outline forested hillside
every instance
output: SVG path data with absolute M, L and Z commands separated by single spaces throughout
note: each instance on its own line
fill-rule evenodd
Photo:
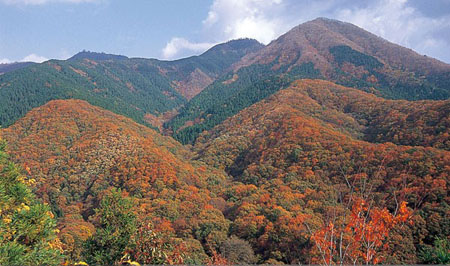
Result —
M 328 79 L 343 85 L 354 87 L 372 92 L 386 98 L 415 100 L 426 99 L 447 99 L 450 95 L 448 80 L 450 73 L 450 66 L 438 60 L 418 54 L 410 49 L 394 44 L 352 24 L 325 18 L 319 18 L 314 20 L 298 25 L 258 52 L 246 56 L 235 65 L 235 69 L 254 64 L 265 64 L 276 61 L 279 67 L 286 64 L 299 65 L 310 62 Z
M 433 113 L 443 107 L 447 123 L 449 111 L 448 102 L 417 102 L 388 101 L 351 89 L 342 87 L 329 82 L 316 80 L 303 80 L 244 110 L 208 132 L 201 135 L 194 146 L 200 160 L 224 170 L 233 177 L 235 184 L 227 190 L 226 200 L 235 206 L 226 213 L 226 217 L 232 220 L 231 229 L 233 234 L 249 241 L 257 252 L 265 259 L 274 259 L 288 263 L 325 262 L 314 259 L 325 246 L 331 250 L 333 262 L 339 263 L 339 250 L 325 245 L 332 235 L 331 223 L 337 233 L 349 227 L 350 220 L 348 212 L 354 211 L 351 207 L 358 194 L 370 208 L 386 208 L 394 214 L 403 200 L 413 212 L 407 223 L 395 226 L 382 242 L 387 245 L 378 248 L 377 258 L 384 263 L 421 263 L 427 260 L 422 250 L 432 247 L 436 239 L 445 239 L 450 234 L 448 221 L 449 201 L 448 195 L 450 152 L 440 149 L 417 146 L 398 146 L 392 143 L 374 144 L 356 138 L 373 138 L 365 133 L 378 130 L 377 126 L 361 121 L 365 119 L 395 124 L 404 121 L 405 113 L 414 117 L 418 112 Z M 445 133 L 437 131 L 427 133 L 426 125 L 443 123 L 441 117 L 436 115 L 421 121 L 420 116 L 413 121 L 425 127 L 412 132 L 408 129 L 394 128 L 400 139 L 386 135 L 384 141 L 416 141 L 416 145 L 440 146 L 448 141 L 448 127 L 444 127 Z M 357 236 L 345 231 L 356 245 L 360 245 Z M 429 143 L 415 137 L 421 132 L 426 139 L 432 139 Z M 350 254 L 343 262 L 349 264 L 352 260 Z M 382 120 L 386 113 L 390 115 L 387 121 Z M 315 230 L 319 230 L 320 234 L 310 235 Z M 338 246 L 345 242 L 332 242 Z M 371 99 L 371 106 L 364 102 Z M 360 105 L 358 112 L 352 109 Z M 441 142 L 442 134 L 446 140 Z
M 132 197 L 129 210 L 109 210 L 113 211 L 131 211 L 132 221 L 119 221 L 123 223 L 133 222 L 135 227 L 151 225 L 157 234 L 156 239 L 172 239 L 173 245 L 184 245 L 183 255 L 190 258 L 184 262 L 206 263 L 207 257 L 205 252 L 217 246 L 218 241 L 226 240 L 228 224 L 221 211 L 224 204 L 222 187 L 227 178 L 222 172 L 189 160 L 190 152 L 169 137 L 163 137 L 153 130 L 137 124 L 131 120 L 93 106 L 81 100 L 56 100 L 32 111 L 12 126 L 1 133 L 8 142 L 11 156 L 18 163 L 35 179 L 34 188 L 38 196 L 50 205 L 58 220 L 59 235 L 66 258 L 71 262 L 86 258 L 91 263 L 98 263 L 111 255 L 113 262 L 119 260 L 130 245 L 144 245 L 144 243 L 131 243 L 129 234 L 137 232 L 130 228 L 126 233 L 119 228 L 109 228 L 109 230 L 119 230 L 117 238 L 109 240 L 97 238 L 96 231 L 104 227 L 98 213 L 106 210 L 102 209 L 101 201 L 107 197 L 113 197 L 111 201 L 122 201 L 116 197 Z M 83 245 L 89 239 L 98 243 L 86 250 Z M 93 257 L 97 252 L 104 253 L 101 257 Z M 120 241 L 107 244 L 100 241 Z M 115 194 L 114 189 L 122 190 Z M 115 206 L 103 206 L 110 209 Z M 101 245 L 119 245 L 114 247 Z M 171 252 L 165 249 L 160 252 Z
M 2 131 L 2 135 L 8 142 L 12 158 L 34 177 L 33 186 L 38 196 L 49 204 L 58 221 L 59 236 L 66 261 L 84 260 L 90 263 L 115 263 L 124 257 L 143 263 L 264 263 L 321 263 L 321 251 L 330 235 L 330 223 L 338 230 L 347 230 L 342 245 L 352 243 L 352 253 L 340 258 L 333 248 L 333 261 L 351 262 L 418 263 L 429 260 L 448 234 L 448 198 L 447 194 L 450 152 L 436 148 L 416 146 L 398 146 L 392 143 L 376 144 L 363 141 L 371 124 L 363 123 L 364 119 L 376 120 L 384 116 L 385 108 L 391 109 L 395 106 L 405 114 L 445 109 L 447 102 L 418 102 L 418 107 L 405 101 L 389 101 L 352 89 L 319 80 L 302 80 L 239 113 L 199 138 L 194 148 L 196 156 L 174 140 L 125 118 L 78 100 L 57 100 L 33 110 L 12 126 Z M 421 145 L 439 147 L 446 144 L 440 132 L 423 131 L 429 142 L 410 137 L 399 127 L 402 136 Z M 364 244 L 370 235 L 354 223 L 361 223 L 378 232 L 373 247 L 368 249 Z M 416 123 L 447 123 L 438 114 Z M 369 219 L 363 221 L 353 217 L 354 213 L 366 213 Z M 164 258 L 146 253 L 150 247 Z M 366 105 L 357 112 L 352 107 Z M 359 254 L 370 250 L 370 257 Z M 376 102 L 372 108 L 365 101 Z M 403 115 L 398 115 L 398 120 L 403 121 Z
M 314 69 L 313 64 L 304 64 L 300 66 L 293 67 L 289 73 L 285 74 L 290 65 L 274 70 L 274 64 L 266 65 L 253 65 L 239 69 L 236 73 L 231 72 L 223 76 L 205 89 L 198 95 L 181 108 L 178 115 L 166 123 L 165 127 L 172 131 L 174 138 L 185 144 L 192 143 L 201 132 L 209 129 L 219 124 L 227 118 L 237 113 L 241 110 L 261 100 L 277 91 L 286 87 L 293 81 L 300 78 L 320 78 L 321 76 L 318 70 Z
M 23 116 L 34 107 L 38 107 L 54 99 L 69 99 L 73 98 L 85 100 L 92 104 L 129 117 L 139 123 L 156 127 L 160 124 L 159 120 L 164 119 L 163 114 L 175 110 L 213 81 L 235 62 L 247 53 L 258 50 L 263 46 L 256 41 L 247 39 L 233 41 L 215 46 L 201 55 L 175 61 L 161 61 L 153 59 L 130 59 L 124 56 L 113 55 L 83 51 L 68 60 L 52 60 L 25 68 L 10 72 L 0 76 L 0 125 L 6 127 Z
M 341 130 L 345 130 L 353 136 L 370 142 L 379 143 L 390 142 L 401 145 L 433 147 L 449 151 L 450 147 L 450 100 L 432 101 L 387 100 L 358 90 L 337 85 L 331 82 L 304 80 L 295 84 L 302 94 L 303 101 L 298 101 L 298 107 L 306 114 L 324 121 Z M 290 102 L 285 93 L 281 95 L 280 101 Z

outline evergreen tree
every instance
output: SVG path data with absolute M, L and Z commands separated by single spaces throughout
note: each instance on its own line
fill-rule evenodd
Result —
M 56 223 L 48 206 L 39 202 L 34 195 L 28 186 L 34 180 L 28 180 L 22 175 L 17 167 L 9 160 L 5 151 L 6 143 L 0 139 L 0 237 L 0 265 L 59 265 L 62 258 L 60 252 L 60 242 L 56 235 L 56 231 L 55 227 Z
M 123 257 L 125 249 L 128 246 L 130 239 L 136 228 L 136 217 L 132 210 L 133 205 L 131 199 L 123 197 L 120 190 L 113 190 L 110 194 L 105 195 L 100 204 L 100 207 L 95 210 L 98 221 L 97 229 L 95 234 L 85 242 L 84 256 L 89 264 L 98 265 L 112 265 Z

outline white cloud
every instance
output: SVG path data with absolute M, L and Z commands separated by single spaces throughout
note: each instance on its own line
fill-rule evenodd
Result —
M 31 54 L 25 57 L 21 60 L 19 61 L 22 62 L 32 62 L 41 63 L 45 61 L 50 60 L 45 57 L 34 54 Z
M 207 17 L 203 22 L 205 30 L 218 33 L 218 38 L 226 40 L 248 37 L 256 39 L 261 42 L 266 44 L 275 38 L 285 26 L 281 15 L 283 7 L 283 0 L 215 0 L 210 9 Z
M 448 51 L 450 44 L 448 38 L 442 35 L 442 31 L 450 32 L 450 15 L 438 18 L 425 17 L 420 11 L 408 4 L 408 0 L 381 0 L 375 1 L 363 8 L 343 8 L 338 10 L 335 15 L 337 19 L 343 20 L 359 26 L 392 42 L 411 48 L 421 53 L 443 58 L 443 51 Z
M 0 0 L 2 3 L 10 5 L 41 5 L 49 3 L 72 3 L 76 4 L 81 3 L 87 3 L 100 2 L 104 0 Z
M 162 51 L 162 55 L 164 59 L 172 59 L 186 53 L 186 51 L 197 53 L 202 52 L 208 49 L 214 45 L 216 44 L 214 43 L 194 43 L 187 40 L 183 38 L 174 37 L 169 41 L 163 49 Z
M 283 0 L 215 0 L 211 6 L 207 16 L 203 21 L 203 25 L 202 34 L 214 42 L 207 42 L 193 43 L 186 39 L 175 37 L 171 39 L 163 49 L 162 54 L 165 59 L 179 58 L 182 54 L 185 56 L 187 51 L 194 52 L 202 52 L 209 48 L 214 44 L 227 41 L 232 39 L 247 38 L 252 38 L 266 44 L 272 40 L 285 30 L 287 30 L 287 23 L 283 22 L 281 14 L 283 7 Z
M 12 61 L 6 58 L 2 58 L 1 60 L 0 58 L 0 64 L 7 64 L 12 63 Z
M 41 63 L 50 59 L 47 58 L 42 56 L 41 56 L 34 54 L 34 53 L 24 57 L 23 59 L 16 61 L 11 60 L 7 58 L 0 58 L 0 64 L 8 64 L 16 62 L 32 62 Z

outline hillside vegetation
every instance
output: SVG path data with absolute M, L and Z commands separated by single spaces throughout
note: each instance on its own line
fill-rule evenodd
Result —
M 330 222 L 339 230 L 351 227 L 357 220 L 350 215 L 360 208 L 371 218 L 365 222 L 373 230 L 382 230 L 373 249 L 370 258 L 357 254 L 368 250 L 363 244 L 368 233 L 364 231 L 345 232 L 347 239 L 355 239 L 352 254 L 341 259 L 348 264 L 353 258 L 359 262 L 416 263 L 427 261 L 423 251 L 438 249 L 435 239 L 444 239 L 449 234 L 447 189 L 449 178 L 450 152 L 446 151 L 448 127 L 442 132 L 428 130 L 427 125 L 447 123 L 438 113 L 447 114 L 448 102 L 414 102 L 385 100 L 360 91 L 319 80 L 300 80 L 264 100 L 245 109 L 208 132 L 203 133 L 194 146 L 195 155 L 174 140 L 125 118 L 78 100 L 56 100 L 33 110 L 12 126 L 2 131 L 2 135 L 9 143 L 12 159 L 23 166 L 36 181 L 33 186 L 38 196 L 48 203 L 58 220 L 59 236 L 65 257 L 69 261 L 85 260 L 91 263 L 120 261 L 124 255 L 142 263 L 229 263 L 248 262 L 321 263 L 320 243 L 328 236 Z M 382 133 L 384 144 L 371 143 L 372 132 L 383 128 L 383 123 L 400 124 L 407 115 L 413 115 L 415 123 L 423 125 L 422 131 L 410 132 L 399 126 L 391 135 Z M 150 246 L 168 258 L 161 260 L 147 252 Z M 395 108 L 399 114 L 387 121 L 380 119 Z M 391 143 L 407 141 L 419 146 L 401 146 Z M 340 220 L 336 217 L 347 217 L 351 220 Z M 367 123 L 377 120 L 379 124 Z
M 332 233 L 327 227 L 330 222 L 337 228 L 347 226 L 346 221 L 336 220 L 336 215 L 346 217 L 350 200 L 356 194 L 369 201 L 371 208 L 377 207 L 395 211 L 401 201 L 405 201 L 413 212 L 409 223 L 393 228 L 385 240 L 386 245 L 380 251 L 384 263 L 417 263 L 423 261 L 421 250 L 428 246 L 432 246 L 436 238 L 446 238 L 449 233 L 448 215 L 449 207 L 448 193 L 450 152 L 436 148 L 413 146 L 398 146 L 392 143 L 376 144 L 356 139 L 374 138 L 370 132 L 384 129 L 382 125 L 372 125 L 363 119 L 381 120 L 381 123 L 402 123 L 406 113 L 414 117 L 419 111 L 432 113 L 447 106 L 444 113 L 448 119 L 448 102 L 420 102 L 415 108 L 413 103 L 402 101 L 387 101 L 353 89 L 345 88 L 329 82 L 316 80 L 302 80 L 268 98 L 244 110 L 199 137 L 194 147 L 200 160 L 224 170 L 233 177 L 235 184 L 227 190 L 225 199 L 233 204 L 225 216 L 232 220 L 232 233 L 249 241 L 257 252 L 265 259 L 274 259 L 289 263 L 310 263 L 317 254 L 321 254 L 314 244 L 321 243 L 317 238 L 310 239 L 310 231 L 320 227 L 323 233 Z M 448 127 L 444 128 L 447 133 L 429 132 L 424 127 L 411 132 L 400 127 L 393 129 L 392 135 L 383 135 L 384 141 L 406 141 L 419 145 L 441 146 L 449 140 L 441 141 L 442 134 L 448 137 Z M 425 121 L 418 116 L 415 122 L 424 126 L 441 121 L 439 115 L 429 117 L 425 115 Z M 423 142 L 419 135 L 431 142 Z M 385 114 L 389 114 L 389 119 L 384 121 Z M 356 106 L 360 106 L 357 111 L 352 110 Z M 364 102 L 370 99 L 371 105 Z
M 186 253 L 196 263 L 204 263 L 206 256 L 201 244 L 212 243 L 226 237 L 227 222 L 218 208 L 223 201 L 221 188 L 226 180 L 225 174 L 204 164 L 190 161 L 190 152 L 170 137 L 163 137 L 153 130 L 138 124 L 129 119 L 90 105 L 82 100 L 56 100 L 32 111 L 12 126 L 0 133 L 9 143 L 9 148 L 12 158 L 26 169 L 35 180 L 34 188 L 38 196 L 50 205 L 58 220 L 59 235 L 67 257 L 74 261 L 82 259 L 83 243 L 89 239 L 101 224 L 97 219 L 96 212 L 102 199 L 115 189 L 121 189 L 121 195 L 133 197 L 133 211 L 139 222 L 145 225 L 150 222 L 160 234 L 170 236 L 186 243 Z M 98 247 L 91 252 L 97 252 L 102 247 Z

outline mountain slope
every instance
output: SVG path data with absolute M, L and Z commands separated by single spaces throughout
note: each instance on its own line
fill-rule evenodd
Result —
M 429 146 L 450 151 L 450 100 L 440 101 L 425 100 L 412 102 L 404 100 L 387 100 L 358 90 L 337 85 L 331 82 L 320 80 L 301 80 L 290 85 L 296 89 L 288 90 L 276 95 L 278 101 L 293 104 L 306 115 L 320 120 L 324 123 L 346 133 L 352 137 L 375 143 L 391 142 L 399 145 L 422 146 Z M 291 99 L 295 99 L 294 104 Z
M 156 63 L 174 83 L 176 90 L 189 100 L 199 93 L 221 75 L 228 71 L 232 64 L 238 61 L 247 54 L 258 51 L 265 46 L 252 39 L 238 39 L 217 45 L 200 55 L 172 61 L 160 61 Z
M 321 18 L 299 25 L 258 51 L 248 54 L 233 65 L 233 71 L 219 78 L 184 106 L 173 120 L 166 123 L 165 127 L 173 131 L 175 138 L 185 143 L 193 142 L 200 132 L 209 129 L 245 108 L 286 86 L 294 80 L 302 78 L 318 78 L 332 81 L 342 85 L 356 88 L 385 98 L 414 100 L 427 99 L 448 99 L 450 95 L 450 65 L 431 58 L 420 55 L 411 50 L 389 42 L 351 24 L 338 21 Z
M 376 206 L 395 210 L 395 200 L 405 200 L 416 212 L 412 219 L 412 224 L 406 225 L 391 234 L 388 240 L 384 263 L 417 263 L 421 261 L 419 249 L 433 243 L 435 237 L 445 237 L 450 227 L 447 221 L 450 202 L 448 196 L 450 152 L 434 148 L 415 146 L 398 146 L 391 143 L 376 144 L 357 139 L 371 138 L 370 131 L 377 127 L 372 120 L 381 120 L 380 124 L 396 123 L 411 115 L 425 128 L 417 128 L 430 143 L 409 136 L 409 129 L 392 128 L 401 139 L 392 138 L 387 134 L 384 141 L 394 141 L 411 140 L 416 145 L 448 146 L 448 102 L 423 102 L 387 101 L 353 89 L 341 87 L 330 82 L 317 80 L 300 80 L 262 101 L 247 108 L 199 137 L 194 147 L 198 154 L 197 158 L 213 166 L 223 169 L 234 178 L 235 184 L 226 192 L 227 200 L 236 203 L 226 214 L 232 222 L 233 233 L 242 238 L 249 240 L 265 259 L 276 259 L 288 263 L 309 263 L 308 256 L 312 255 L 307 237 L 309 229 L 301 227 L 307 222 L 312 229 L 314 223 L 326 224 L 333 210 L 345 208 L 345 204 L 339 198 L 349 194 L 351 189 L 368 190 Z M 444 133 L 425 130 L 427 124 L 432 129 L 431 123 L 444 123 Z M 446 119 L 442 120 L 439 115 L 419 117 L 417 113 L 436 113 L 443 108 Z M 387 121 L 382 120 L 388 114 Z
M 92 104 L 129 117 L 138 122 L 147 125 L 158 126 L 158 120 L 164 119 L 163 114 L 172 111 L 185 103 L 187 99 L 199 92 L 246 53 L 260 49 L 263 46 L 254 40 L 242 39 L 218 45 L 201 55 L 175 61 L 161 61 L 153 59 L 130 59 L 124 56 L 111 55 L 102 53 L 82 52 L 65 61 L 52 60 L 23 69 L 10 72 L 0 76 L 0 125 L 6 127 L 35 107 L 41 106 L 50 100 L 75 98 L 88 101 Z
M 91 105 L 81 100 L 54 100 L 41 107 L 34 109 L 12 126 L 1 131 L 1 136 L 8 141 L 12 159 L 25 168 L 36 181 L 34 188 L 38 196 L 50 205 L 58 218 L 58 226 L 65 250 L 74 260 L 79 259 L 82 242 L 93 233 L 94 229 L 90 219 L 102 196 L 113 188 L 118 188 L 136 198 L 136 208 L 140 218 L 149 218 L 158 229 L 159 225 L 198 247 L 203 238 L 195 239 L 194 232 L 201 223 L 200 219 L 210 214 L 218 215 L 216 221 L 226 223 L 220 210 L 212 206 L 220 206 L 220 188 L 226 181 L 226 177 L 222 172 L 191 160 L 189 151 L 171 138 L 162 136 L 153 130 L 138 124 L 129 119 Z M 210 231 L 201 236 L 207 237 Z M 205 208 L 210 211 L 203 212 Z
M 95 61 L 87 59 L 81 60 L 71 60 L 65 61 L 51 60 L 44 63 L 4 74 L 0 78 L 0 125 L 6 127 L 24 115 L 33 108 L 40 106 L 54 99 L 67 99 L 74 98 L 86 100 L 93 104 L 129 117 L 140 123 L 145 123 L 144 117 L 147 113 L 156 115 L 172 109 L 184 103 L 185 99 L 175 90 L 170 86 L 170 82 L 162 76 L 157 68 L 141 64 L 132 64 L 128 61 L 123 60 L 113 61 Z M 133 70 L 133 65 L 141 68 Z

